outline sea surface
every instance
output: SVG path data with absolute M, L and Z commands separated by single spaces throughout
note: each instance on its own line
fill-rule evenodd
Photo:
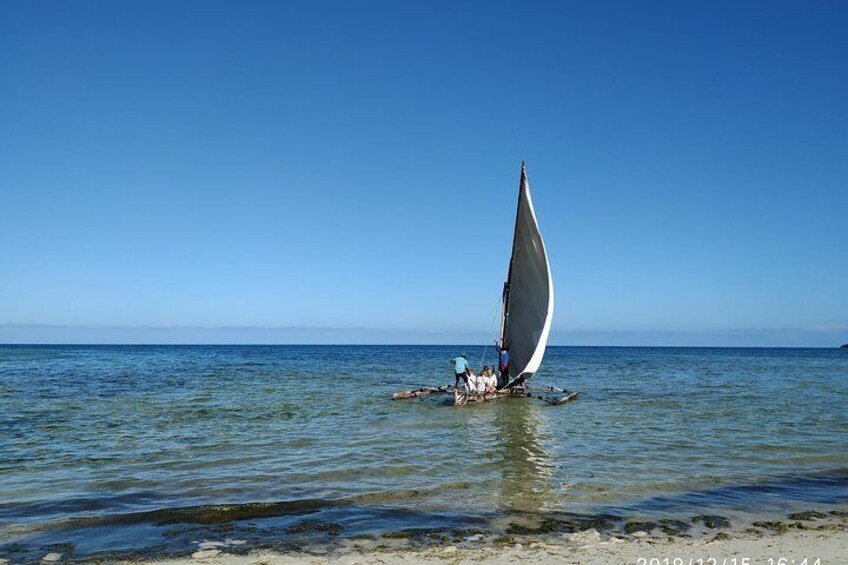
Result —
M 492 348 L 427 346 L 22 346 L 0 346 L 0 557 L 34 559 L 53 547 L 80 558 L 135 552 L 160 555 L 191 551 L 198 539 L 224 534 L 246 538 L 248 547 L 308 537 L 373 535 L 410 528 L 506 528 L 513 522 L 559 513 L 652 519 L 714 514 L 730 517 L 781 515 L 794 510 L 848 508 L 848 349 L 788 349 L 550 347 L 532 386 L 553 385 L 580 392 L 579 400 L 556 407 L 532 399 L 508 399 L 456 409 L 447 394 L 392 402 L 394 391 L 453 382 L 451 358 L 466 350 L 473 366 L 494 362 Z

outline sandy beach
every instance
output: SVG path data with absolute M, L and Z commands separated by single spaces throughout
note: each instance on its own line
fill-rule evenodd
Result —
M 431 563 L 486 563 L 501 564 L 531 562 L 544 562 L 589 565 L 613 564 L 618 565 L 802 565 L 828 565 L 845 563 L 848 553 L 848 533 L 843 525 L 841 531 L 826 531 L 794 530 L 782 533 L 767 533 L 740 532 L 696 539 L 649 536 L 603 536 L 594 531 L 569 534 L 542 542 L 517 543 L 498 546 L 490 545 L 475 547 L 473 542 L 413 549 L 399 545 L 377 549 L 371 544 L 353 543 L 323 555 L 314 553 L 284 553 L 265 550 L 242 555 L 230 554 L 224 545 L 213 547 L 212 542 L 204 549 L 184 558 L 150 561 L 125 561 L 121 563 L 139 563 L 165 565 L 181 565 L 212 563 L 221 565 L 328 564 L 401 563 L 408 565 Z

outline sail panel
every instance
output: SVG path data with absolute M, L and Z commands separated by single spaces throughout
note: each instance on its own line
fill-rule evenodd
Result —
M 528 378 L 538 370 L 543 358 L 550 330 L 554 306 L 553 283 L 547 253 L 538 225 L 529 190 L 529 184 L 522 168 L 521 183 L 510 272 L 508 308 L 505 323 L 505 338 L 509 347 L 510 363 L 510 379 Z

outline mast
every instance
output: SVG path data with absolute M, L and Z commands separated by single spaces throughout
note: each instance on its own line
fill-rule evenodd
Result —
M 506 335 L 509 311 L 509 302 L 513 268 L 515 256 L 519 217 L 519 212 L 524 183 L 526 178 L 525 161 L 522 159 L 517 202 L 513 239 L 507 278 L 504 284 L 502 302 L 501 347 L 506 341 Z

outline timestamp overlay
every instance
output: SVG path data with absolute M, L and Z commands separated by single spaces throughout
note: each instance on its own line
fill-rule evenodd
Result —
M 691 557 L 687 558 L 679 557 L 667 557 L 637 558 L 635 565 L 825 565 L 826 562 L 819 557 L 790 558 L 786 557 L 762 557 L 758 558 L 733 556 L 734 557 Z

